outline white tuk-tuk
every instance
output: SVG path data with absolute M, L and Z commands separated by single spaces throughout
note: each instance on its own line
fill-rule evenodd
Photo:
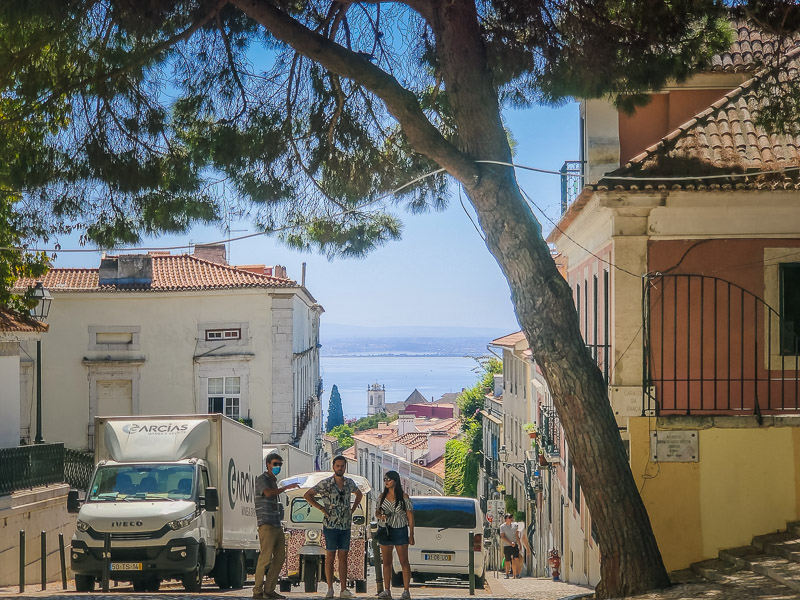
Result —
M 333 476 L 333 472 L 316 472 L 301 474 L 281 480 L 278 485 L 282 487 L 292 483 L 298 483 L 300 487 L 285 492 L 284 516 L 283 525 L 286 537 L 286 559 L 278 581 L 282 593 L 303 582 L 305 593 L 316 592 L 319 581 L 324 581 L 325 541 L 322 532 L 323 513 L 311 506 L 302 496 L 324 479 Z M 349 582 L 354 582 L 356 593 L 365 593 L 367 576 L 367 546 L 369 542 L 369 518 L 372 513 L 370 494 L 371 488 L 367 479 L 360 476 L 345 474 L 354 481 L 363 494 L 362 500 L 353 515 L 350 551 L 348 555 L 347 576 Z

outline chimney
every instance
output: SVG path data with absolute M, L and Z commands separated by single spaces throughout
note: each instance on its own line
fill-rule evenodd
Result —
M 416 432 L 417 430 L 415 423 L 415 414 L 400 414 L 398 420 L 398 435 L 403 435 L 410 432 Z
M 205 244 L 203 245 L 196 245 L 194 249 L 193 256 L 200 259 L 219 264 L 227 265 L 226 252 L 225 244 Z
M 450 437 L 445 431 L 432 431 L 428 433 L 428 447 L 427 462 L 431 462 L 437 459 L 443 455 L 445 451 L 445 446 Z
M 503 396 L 503 374 L 495 374 L 493 384 L 493 395 L 498 398 Z
M 110 285 L 114 286 L 127 285 L 150 286 L 153 278 L 152 257 L 146 254 L 131 254 L 112 257 L 107 256 L 101 259 L 99 271 L 99 285 Z
M 305 287 L 306 275 L 306 263 L 304 262 L 302 263 L 301 284 L 304 288 Z

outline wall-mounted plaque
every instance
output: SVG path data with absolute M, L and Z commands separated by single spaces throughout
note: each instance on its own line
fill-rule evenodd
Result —
M 659 462 L 699 462 L 699 438 L 698 431 L 694 430 L 681 431 L 677 430 L 660 430 L 650 432 L 650 452 L 651 460 Z

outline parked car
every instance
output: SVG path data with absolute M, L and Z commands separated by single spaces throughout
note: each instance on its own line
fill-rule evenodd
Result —
M 473 533 L 474 570 L 476 587 L 483 587 L 485 577 L 487 554 L 483 544 L 484 524 L 484 515 L 477 500 L 472 498 L 427 496 L 411 496 L 415 525 L 415 545 L 409 547 L 409 559 L 413 581 L 422 582 L 439 577 L 457 577 L 466 580 L 469 576 L 469 533 Z M 402 574 L 398 558 L 394 552 L 392 585 L 402 586 Z

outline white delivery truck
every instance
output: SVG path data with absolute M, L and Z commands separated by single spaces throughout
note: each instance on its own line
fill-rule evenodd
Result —
M 281 443 L 279 444 L 264 444 L 262 452 L 264 460 L 266 465 L 266 458 L 270 453 L 275 452 L 279 453 L 283 460 L 283 466 L 279 475 L 280 480 L 304 473 L 315 472 L 314 456 L 288 443 Z
M 200 591 L 203 575 L 212 574 L 220 588 L 243 588 L 246 576 L 246 554 L 259 549 L 254 500 L 254 480 L 262 471 L 262 434 L 220 414 L 207 415 L 103 417 L 95 418 L 95 470 L 84 500 L 79 499 L 77 491 L 69 492 L 68 511 L 78 513 L 76 531 L 72 539 L 70 555 L 77 591 L 91 591 L 102 578 L 104 566 L 103 550 L 106 539 L 110 540 L 110 580 L 131 581 L 136 591 L 156 591 L 164 579 L 180 579 L 188 592 Z

